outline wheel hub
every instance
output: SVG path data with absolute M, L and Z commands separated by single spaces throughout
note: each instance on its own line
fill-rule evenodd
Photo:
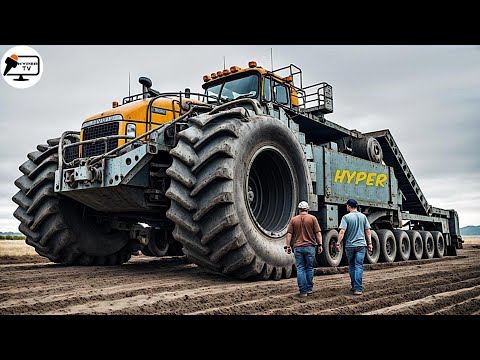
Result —
M 253 156 L 247 171 L 245 198 L 250 215 L 259 229 L 268 236 L 277 238 L 283 236 L 286 232 L 288 224 L 295 210 L 295 203 L 297 200 L 295 196 L 296 190 L 293 178 L 293 170 L 285 156 L 276 149 L 270 146 L 265 146 L 258 150 Z

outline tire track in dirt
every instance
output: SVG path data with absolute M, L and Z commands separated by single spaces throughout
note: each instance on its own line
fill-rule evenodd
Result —
M 453 303 L 453 304 L 463 302 L 479 295 L 480 295 L 480 285 L 469 287 L 463 287 L 456 290 L 441 292 L 430 295 L 414 300 L 401 303 L 384 308 L 380 310 L 375 310 L 363 313 L 369 315 L 374 315 L 383 314 L 387 315 L 391 314 L 410 315 L 426 314 L 433 309 L 440 307 L 448 306 Z M 472 284 L 480 284 L 480 279 L 478 279 Z M 460 283 L 457 285 L 465 285 Z
M 411 290 L 412 286 L 408 278 L 413 276 L 408 276 L 407 279 L 400 277 L 394 281 L 388 280 L 390 286 L 385 286 L 382 281 L 361 298 L 352 296 L 349 290 L 349 282 L 346 278 L 340 285 L 337 279 L 335 285 L 321 284 L 314 294 L 306 298 L 299 298 L 295 296 L 294 301 L 276 301 L 265 303 L 259 309 L 255 302 L 264 300 L 261 299 L 248 301 L 244 303 L 239 303 L 216 309 L 209 309 L 204 313 L 219 314 L 240 314 L 245 313 L 282 315 L 287 314 L 303 314 L 317 312 L 326 308 L 335 308 L 342 305 L 361 302 L 376 296 L 381 296 L 390 297 L 392 293 L 400 292 L 403 294 Z M 443 284 L 449 284 L 449 282 L 439 277 L 419 282 L 415 285 L 415 289 L 428 288 L 439 282 Z M 470 276 L 470 273 L 466 273 L 465 276 Z
M 463 314 L 479 315 L 480 311 L 477 310 L 480 309 L 480 296 L 476 296 L 478 297 L 468 299 L 464 301 L 447 306 L 443 308 L 427 314 L 430 315 L 454 315 L 462 313 Z
M 313 296 L 302 298 L 297 297 L 298 290 L 295 278 L 280 281 L 252 282 L 231 279 L 221 275 L 210 273 L 188 262 L 183 258 L 168 258 L 154 259 L 141 256 L 133 258 L 127 265 L 108 267 L 67 267 L 42 261 L 37 263 L 33 257 L 26 258 L 25 263 L 0 261 L 0 314 L 212 314 L 406 314 L 480 314 L 480 249 L 474 246 L 467 246 L 458 252 L 461 256 L 405 263 L 367 265 L 364 275 L 364 296 L 356 297 L 349 293 L 349 278 L 345 267 L 334 269 L 316 269 L 315 283 Z

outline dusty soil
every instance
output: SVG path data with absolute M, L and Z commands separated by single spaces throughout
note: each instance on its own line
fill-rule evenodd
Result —
M 296 279 L 262 282 L 248 282 L 235 280 L 207 272 L 181 258 L 162 258 L 158 259 L 138 256 L 125 265 L 110 267 L 69 267 L 53 264 L 42 258 L 28 253 L 24 256 L 13 256 L 4 251 L 0 251 L 0 314 L 476 314 L 480 314 L 480 238 L 467 238 L 464 249 L 459 251 L 459 256 L 405 263 L 367 265 L 364 275 L 364 295 L 355 297 L 349 293 L 349 280 L 344 267 L 336 269 L 317 269 L 314 281 L 314 294 L 306 298 L 297 297 Z M 5 250 L 6 244 L 0 241 L 0 249 Z

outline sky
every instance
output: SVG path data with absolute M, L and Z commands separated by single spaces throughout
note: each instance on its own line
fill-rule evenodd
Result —
M 480 143 L 480 46 L 380 46 L 262 45 L 208 46 L 202 45 L 154 46 L 31 46 L 41 55 L 44 65 L 43 76 L 34 87 L 16 90 L 0 79 L 0 151 L 2 158 L 0 165 L 0 232 L 16 231 L 19 223 L 12 215 L 17 206 L 10 200 L 18 190 L 13 183 L 21 174 L 18 168 L 26 159 L 26 155 L 47 139 L 60 136 L 66 130 L 78 130 L 84 119 L 110 108 L 113 101 L 121 101 L 128 93 L 128 77 L 131 72 L 132 94 L 142 91 L 137 78 L 145 75 L 153 80 L 153 88 L 162 92 L 183 90 L 188 87 L 194 92 L 201 92 L 202 76 L 223 69 L 224 56 L 227 67 L 235 65 L 245 67 L 253 59 L 262 67 L 270 69 L 272 52 L 274 69 L 293 63 L 302 69 L 304 86 L 324 80 L 333 86 L 334 98 L 334 113 L 326 116 L 330 120 L 348 128 L 365 132 L 386 129 L 390 130 L 430 205 L 446 209 L 458 210 L 461 226 L 480 225 L 480 156 L 477 147 Z M 10 48 L 19 44 L 0 45 L 0 57 Z

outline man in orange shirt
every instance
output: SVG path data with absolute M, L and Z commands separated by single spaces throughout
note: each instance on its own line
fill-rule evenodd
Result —
M 298 204 L 299 214 L 291 219 L 288 227 L 286 241 L 287 243 L 285 248 L 288 254 L 292 252 L 291 245 L 292 234 L 295 234 L 294 250 L 297 272 L 297 281 L 299 289 L 299 296 L 303 297 L 309 295 L 313 294 L 313 284 L 315 248 L 318 244 L 318 253 L 322 253 L 322 241 L 321 230 L 317 219 L 315 216 L 308 214 L 309 209 L 309 205 L 305 200 Z

